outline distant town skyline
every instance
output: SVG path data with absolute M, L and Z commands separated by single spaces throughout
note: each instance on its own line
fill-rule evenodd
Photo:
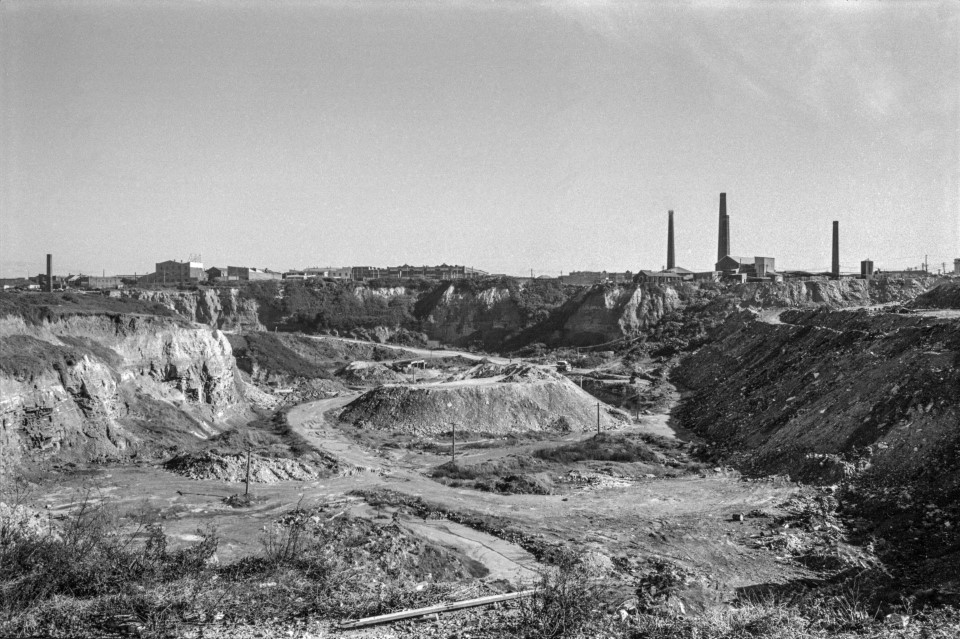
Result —
M 955 2 L 757 2 L 353 3 L 337 1 L 224 3 L 10 0 L 0 3 L 0 278 L 41 273 L 46 252 L 55 254 L 54 272 L 150 272 L 155 262 L 201 254 L 206 266 L 292 267 L 454 263 L 511 275 L 581 270 L 634 271 L 666 265 L 667 210 L 675 211 L 676 264 L 694 270 L 709 270 L 716 258 L 718 194 L 727 192 L 732 254 L 774 256 L 778 268 L 829 270 L 832 220 L 840 221 L 841 268 L 853 272 L 868 257 L 882 270 L 918 266 L 928 254 L 932 271 L 960 256 L 960 9 Z

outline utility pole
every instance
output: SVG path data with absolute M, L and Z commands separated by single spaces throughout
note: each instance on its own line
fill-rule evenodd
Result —
M 456 423 L 452 421 L 452 446 L 451 450 L 452 454 L 452 464 L 455 468 L 456 464 L 456 454 L 455 450 L 456 444 Z
M 245 498 L 249 498 L 249 493 L 250 471 L 250 451 L 249 448 L 247 452 L 246 465 L 245 492 Z
M 598 401 L 597 406 L 597 433 L 598 437 L 601 433 L 600 420 L 600 404 Z

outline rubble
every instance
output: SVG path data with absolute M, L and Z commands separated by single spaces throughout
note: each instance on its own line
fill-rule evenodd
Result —
M 205 452 L 180 454 L 164 463 L 163 467 L 167 470 L 192 479 L 203 480 L 217 480 L 231 482 L 245 482 L 247 456 L 242 454 L 220 454 L 210 451 Z M 307 481 L 330 476 L 333 470 L 333 466 L 291 459 L 273 458 L 266 458 L 256 455 L 250 455 L 250 481 L 254 483 L 273 483 L 285 481 Z

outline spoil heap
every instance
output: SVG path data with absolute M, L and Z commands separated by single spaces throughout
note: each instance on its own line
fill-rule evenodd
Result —
M 954 309 L 960 309 L 960 281 L 954 281 L 941 284 L 914 299 L 908 306 L 912 308 L 931 308 Z
M 936 583 L 955 593 L 960 560 L 960 438 L 960 324 L 958 320 L 891 313 L 822 310 L 809 312 L 787 311 L 779 316 L 783 323 L 774 325 L 754 320 L 748 313 L 732 318 L 714 336 L 714 341 L 683 361 L 674 372 L 676 380 L 694 392 L 673 412 L 680 424 L 709 439 L 718 457 L 756 474 L 789 474 L 795 479 L 832 484 L 843 501 L 843 515 L 850 518 L 864 541 L 872 539 L 884 562 L 901 570 L 900 582 Z
M 337 372 L 337 376 L 349 384 L 355 384 L 372 385 L 388 383 L 395 383 L 405 381 L 405 377 L 380 363 L 374 362 L 356 361 L 345 366 Z
M 597 402 L 569 380 L 546 369 L 524 364 L 517 364 L 500 367 L 488 363 L 477 367 L 457 380 L 440 384 L 417 386 L 384 386 L 368 392 L 349 404 L 341 414 L 341 420 L 352 424 L 418 435 L 436 435 L 450 431 L 453 424 L 464 431 L 504 434 L 527 431 L 551 431 L 562 432 L 592 430 L 597 427 Z M 629 420 L 619 411 L 603 409 L 600 416 L 601 429 L 608 430 L 619 428 Z

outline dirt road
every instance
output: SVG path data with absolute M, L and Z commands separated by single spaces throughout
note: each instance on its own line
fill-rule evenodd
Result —
M 560 484 L 556 495 L 502 494 L 446 485 L 427 476 L 430 470 L 447 461 L 447 457 L 417 448 L 361 444 L 350 428 L 335 421 L 332 415 L 356 396 L 348 395 L 298 405 L 287 414 L 290 426 L 312 444 L 341 460 L 342 473 L 324 480 L 255 485 L 254 492 L 261 500 L 249 509 L 232 509 L 221 498 L 242 491 L 241 484 L 187 479 L 153 466 L 114 466 L 79 472 L 59 471 L 45 483 L 41 497 L 52 516 L 62 515 L 84 497 L 77 484 L 89 486 L 93 497 L 162 521 L 174 544 L 196 539 L 198 529 L 215 525 L 222 543 L 218 552 L 221 562 L 261 551 L 260 529 L 299 503 L 305 507 L 332 502 L 347 505 L 353 515 L 374 517 L 369 505 L 350 493 L 357 490 L 387 489 L 421 499 L 440 510 L 483 518 L 521 531 L 545 546 L 561 544 L 627 561 L 659 556 L 684 564 L 702 576 L 717 593 L 729 593 L 734 588 L 764 583 L 779 583 L 808 574 L 791 564 L 784 564 L 773 552 L 754 546 L 758 530 L 748 521 L 737 520 L 730 515 L 755 511 L 772 512 L 798 490 L 792 485 L 768 482 L 743 482 L 721 470 L 695 475 L 631 480 L 615 488 L 597 488 L 575 483 Z M 396 511 L 396 522 L 415 534 L 439 543 L 484 564 L 491 579 L 503 579 L 518 585 L 531 579 L 539 567 L 532 554 L 512 541 L 444 519 L 421 520 Z M 472 463 L 530 451 L 543 442 L 509 447 L 462 451 L 457 460 Z M 667 413 L 647 416 L 632 428 L 667 434 L 672 431 Z M 453 351 L 420 351 L 425 355 L 482 357 Z M 553 443 L 575 441 L 591 434 L 572 433 Z M 506 358 L 489 358 L 504 363 Z
M 520 358 L 507 358 L 490 355 L 473 353 L 466 351 L 438 349 L 428 349 L 353 339 L 329 336 L 303 335 L 311 339 L 335 341 L 381 347 L 415 354 L 425 359 L 435 358 L 460 357 L 477 361 L 487 360 L 497 364 L 507 364 L 523 360 Z
M 763 482 L 745 483 L 722 472 L 710 472 L 707 476 L 652 479 L 622 488 L 585 490 L 573 486 L 562 495 L 506 495 L 445 486 L 425 476 L 425 472 L 445 461 L 445 457 L 421 452 L 392 456 L 361 448 L 328 420 L 329 412 L 350 401 L 347 397 L 302 404 L 288 415 L 289 422 L 315 446 L 342 456 L 350 466 L 364 470 L 351 477 L 350 487 L 386 488 L 424 500 L 445 509 L 497 517 L 543 538 L 546 543 L 574 542 L 578 547 L 608 555 L 661 556 L 692 565 L 711 576 L 717 587 L 726 588 L 781 581 L 801 575 L 793 568 L 788 569 L 767 552 L 754 549 L 749 538 L 753 531 L 748 523 L 731 520 L 731 514 L 773 509 L 797 490 L 793 486 Z M 406 522 L 411 530 L 465 549 L 478 542 L 497 554 L 469 554 L 497 575 L 514 580 L 523 578 L 535 564 L 527 552 L 505 541 L 459 527 L 447 522 Z M 464 464 L 516 453 L 516 449 L 468 451 L 460 456 Z M 668 428 L 665 415 L 651 421 L 661 428 Z M 566 437 L 571 440 L 586 437 L 581 434 Z

